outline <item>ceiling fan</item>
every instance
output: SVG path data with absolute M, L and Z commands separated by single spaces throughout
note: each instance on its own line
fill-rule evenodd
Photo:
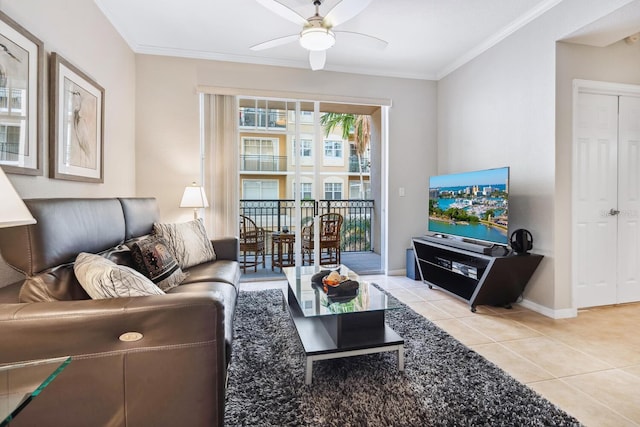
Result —
M 275 0 L 255 0 L 260 4 L 280 16 L 303 27 L 300 33 L 277 38 L 250 47 L 251 50 L 259 51 L 298 41 L 302 47 L 308 50 L 311 70 L 318 70 L 323 69 L 326 61 L 326 51 L 336 43 L 336 37 L 352 39 L 361 46 L 379 49 L 384 49 L 388 43 L 376 37 L 361 33 L 345 31 L 334 31 L 333 28 L 351 19 L 360 13 L 370 4 L 372 0 L 342 0 L 323 17 L 320 13 L 321 0 L 314 0 L 313 4 L 316 10 L 315 15 L 309 18 L 305 18 L 289 7 Z

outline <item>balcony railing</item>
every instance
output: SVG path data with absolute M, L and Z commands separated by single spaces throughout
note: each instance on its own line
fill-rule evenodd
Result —
M 288 199 L 277 199 L 275 200 L 240 200 L 240 214 L 247 216 L 254 220 L 258 226 L 262 227 L 269 233 L 287 228 L 294 233 L 298 224 L 307 225 L 312 222 L 315 212 L 319 215 L 331 212 L 341 214 L 344 219 L 341 231 L 341 250 L 347 252 L 354 252 L 373 251 L 374 247 L 373 237 L 374 200 L 301 200 L 301 221 L 297 221 L 295 215 L 295 201 Z
M 283 172 L 287 170 L 287 156 L 259 155 L 240 155 L 240 170 L 243 171 L 270 172 Z

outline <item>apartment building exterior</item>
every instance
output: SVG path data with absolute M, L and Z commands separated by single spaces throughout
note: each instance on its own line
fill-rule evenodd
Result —
M 313 111 L 301 110 L 299 115 L 300 143 L 295 142 L 296 122 L 296 110 L 291 108 L 291 102 L 250 99 L 241 99 L 239 103 L 240 185 L 241 200 L 262 200 L 295 199 L 295 191 L 300 191 L 300 200 L 312 200 L 317 190 L 314 186 L 319 185 L 319 198 L 325 200 L 343 200 L 370 199 L 370 160 L 368 149 L 363 157 L 358 158 L 353 140 L 342 139 L 342 129 L 338 126 L 328 134 L 322 129 L 323 137 L 320 149 L 314 146 L 315 118 Z M 295 147 L 299 145 L 300 183 L 295 181 L 296 162 Z M 364 190 L 360 191 L 362 182 Z M 314 173 L 314 166 L 318 169 Z

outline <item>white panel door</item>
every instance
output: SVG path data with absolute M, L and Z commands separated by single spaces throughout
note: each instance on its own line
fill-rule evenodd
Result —
M 580 93 L 578 97 L 575 127 L 574 168 L 574 235 L 573 268 L 577 308 L 583 307 L 612 304 L 616 303 L 617 287 L 616 273 L 617 259 L 617 198 L 618 176 L 617 169 L 618 157 L 617 153 L 618 139 L 618 96 L 589 94 Z
M 640 97 L 621 96 L 619 100 L 619 137 L 618 148 L 619 152 L 618 171 L 618 237 L 618 265 L 617 272 L 618 290 L 617 303 L 640 301 L 640 139 Z

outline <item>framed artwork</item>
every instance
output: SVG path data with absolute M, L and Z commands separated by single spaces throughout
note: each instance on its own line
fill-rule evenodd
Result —
M 103 172 L 104 136 L 104 89 L 83 72 L 56 53 L 52 53 L 50 64 L 50 166 L 49 170 L 51 178 L 100 183 L 104 181 Z
M 43 103 L 44 63 L 45 59 L 43 42 L 34 36 L 6 15 L 0 11 L 0 165 L 6 173 L 33 175 L 42 175 L 41 151 L 43 132 L 43 119 L 42 115 Z

